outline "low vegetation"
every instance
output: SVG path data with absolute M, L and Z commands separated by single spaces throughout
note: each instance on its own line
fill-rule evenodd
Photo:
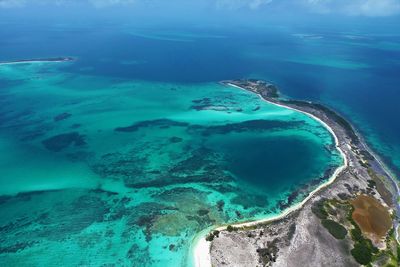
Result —
M 400 245 L 398 245 L 397 248 L 397 262 L 400 263 Z
M 211 232 L 209 235 L 207 235 L 205 239 L 207 239 L 205 240 L 210 242 L 214 240 L 214 236 Z
M 346 228 L 337 222 L 331 219 L 329 219 L 329 215 L 334 215 L 331 217 L 333 217 L 338 214 L 337 213 L 333 208 L 334 207 L 328 206 L 328 202 L 336 203 L 338 201 L 329 201 L 325 199 L 321 199 L 321 200 L 315 203 L 312 208 L 312 212 L 320 219 L 321 219 L 321 223 L 329 232 L 329 233 L 337 239 L 343 239 L 347 236 L 347 232 Z
M 326 200 L 324 199 L 321 200 L 315 203 L 314 204 L 312 207 L 312 211 L 318 218 L 322 220 L 327 219 L 328 215 L 328 214 L 325 209 L 324 206 Z
M 266 247 L 257 249 L 257 252 L 259 256 L 259 261 L 262 265 L 263 266 L 271 266 L 273 262 L 275 262 L 277 258 L 277 254 L 279 250 L 278 245 L 277 247 L 278 239 L 273 239 L 275 240 L 269 241 L 267 242 Z
M 344 227 L 340 224 L 332 220 L 328 219 L 324 219 L 321 223 L 329 232 L 329 233 L 337 239 L 343 239 L 346 237 L 347 233 L 347 231 L 345 227 Z
M 368 183 L 368 187 L 372 189 L 375 188 L 376 188 L 376 182 L 373 180 L 371 179 L 367 181 Z
M 369 185 L 369 188 L 372 188 L 377 190 L 387 205 L 390 206 L 393 204 L 392 196 L 391 192 L 387 189 L 385 183 L 384 184 L 385 178 L 385 177 L 375 172 L 372 168 L 368 168 L 368 174 L 373 182 L 374 183 L 372 183 L 368 181 Z
M 353 128 L 349 122 L 336 112 L 329 108 L 321 104 L 299 100 L 284 100 L 283 103 L 288 104 L 296 105 L 302 107 L 308 107 L 320 110 L 323 112 L 338 124 L 343 127 L 347 134 L 351 139 L 354 144 L 358 144 L 359 142 L 359 138 L 355 132 Z
M 226 229 L 228 232 L 237 231 L 237 228 L 234 227 L 230 225 L 228 225 Z
M 219 236 L 220 232 L 218 230 L 214 230 L 216 231 L 211 232 L 207 235 L 205 239 L 210 242 L 214 240 L 214 238 L 220 237 Z
M 352 219 L 351 221 L 354 227 L 355 228 L 351 230 L 351 235 L 352 239 L 354 242 L 354 247 L 351 251 L 352 256 L 354 257 L 357 262 L 361 264 L 366 265 L 372 262 L 373 256 L 375 254 L 379 252 L 377 248 L 373 246 L 371 240 L 364 238 L 360 229 L 355 223 Z
M 369 264 L 372 260 L 372 252 L 370 248 L 364 244 L 362 243 L 356 243 L 354 247 L 351 251 L 352 256 L 354 257 L 357 262 L 363 265 L 365 265 Z
M 313 204 L 312 211 L 321 221 L 322 226 L 324 226 L 331 235 L 340 240 L 350 237 L 352 241 L 353 245 L 350 252 L 355 261 L 362 265 L 369 266 L 375 265 L 388 267 L 395 266 L 400 266 L 400 248 L 396 240 L 387 209 L 381 205 L 379 201 L 370 196 L 365 195 L 361 195 L 352 201 L 350 197 L 345 197 L 338 199 L 323 199 Z M 386 249 L 380 250 L 374 246 L 372 241 L 364 236 L 363 231 L 370 233 L 375 233 L 376 237 L 383 238 L 386 236 Z M 374 180 L 369 180 L 369 187 L 373 188 L 377 186 Z

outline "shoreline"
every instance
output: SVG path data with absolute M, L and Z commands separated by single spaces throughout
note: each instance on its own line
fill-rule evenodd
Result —
M 348 166 L 348 160 L 346 155 L 340 147 L 339 140 L 331 127 L 319 118 L 310 113 L 287 106 L 269 101 L 261 96 L 260 94 L 257 94 L 262 100 L 274 105 L 277 106 L 299 112 L 317 121 L 325 127 L 332 135 L 335 141 L 335 147 L 340 153 L 343 159 L 343 164 L 336 169 L 331 177 L 325 182 L 309 193 L 306 198 L 281 212 L 280 214 L 258 220 L 239 223 L 231 224 L 232 226 L 237 227 L 251 226 L 274 221 L 281 219 L 302 208 L 316 193 L 332 184 L 343 170 L 344 171 Z M 191 251 L 195 267 L 211 267 L 211 257 L 210 253 L 211 243 L 205 240 L 205 236 L 211 229 L 220 230 L 226 226 L 220 225 L 221 226 L 211 227 L 206 230 L 204 230 L 196 235 L 193 241 L 194 245 Z M 228 85 L 248 92 L 248 90 L 239 86 L 229 83 Z
M 397 200 L 400 195 L 400 186 L 398 180 L 396 177 L 388 167 L 384 164 L 383 160 L 369 148 L 365 141 L 363 139 L 362 143 L 363 142 L 364 146 L 366 149 L 373 157 L 378 163 L 385 172 L 389 178 L 389 179 L 393 186 L 396 190 L 396 192 L 395 192 L 397 196 L 394 200 L 396 209 L 396 214 L 400 215 L 400 205 Z M 398 243 L 400 244 L 400 228 L 399 221 L 397 220 L 393 220 L 394 227 L 395 231 L 395 237 Z
M 9 61 L 0 61 L 0 66 L 5 65 L 25 64 L 40 63 L 50 63 L 54 62 L 58 63 L 65 62 L 74 61 L 75 59 L 71 57 L 58 57 L 56 58 L 46 58 L 40 59 L 42 58 L 34 59 L 19 60 Z

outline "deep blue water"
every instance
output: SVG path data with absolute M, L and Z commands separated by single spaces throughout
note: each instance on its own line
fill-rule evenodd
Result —
M 259 138 L 247 139 L 239 138 L 234 142 L 226 142 L 219 140 L 213 145 L 217 147 L 220 146 L 222 151 L 226 151 L 231 157 L 231 170 L 237 177 L 245 177 L 245 181 L 264 191 L 277 192 L 287 185 L 294 185 L 299 181 L 303 181 L 307 178 L 303 174 L 314 173 L 313 177 L 318 177 L 318 173 L 308 164 L 309 158 L 318 161 L 319 152 L 316 148 L 315 152 L 312 147 L 304 144 L 304 140 L 300 138 L 290 137 L 281 138 L 273 137 L 267 138 L 260 136 Z M 282 166 L 279 168 L 270 168 L 270 166 Z M 245 150 L 246 152 L 246 157 L 242 157 Z M 283 183 L 282 177 L 287 177 Z M 284 142 L 285 146 L 281 145 Z
M 142 27 L 136 24 L 114 24 L 110 23 L 82 24 L 76 23 L 52 24 L 29 24 L 14 21 L 10 23 L 5 21 L 0 29 L 0 60 L 67 55 L 79 57 L 78 62 L 67 71 L 107 76 L 142 80 L 187 83 L 207 82 L 233 78 L 254 77 L 263 78 L 276 83 L 284 94 L 290 97 L 320 101 L 334 108 L 347 116 L 366 137 L 370 144 L 396 173 L 400 175 L 400 121 L 397 116 L 400 112 L 400 91 L 398 85 L 400 81 L 400 31 L 393 27 L 377 26 L 354 27 L 349 29 L 345 27 L 337 28 L 333 26 L 302 26 L 294 27 L 274 26 L 254 28 L 210 27 L 212 26 L 194 27 L 172 26 Z M 89 67 L 95 65 L 94 69 Z

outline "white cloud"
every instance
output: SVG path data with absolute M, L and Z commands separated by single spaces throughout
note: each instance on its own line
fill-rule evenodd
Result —
M 0 8 L 8 8 L 23 7 L 25 5 L 26 1 L 24 0 L 0 0 Z
M 359 14 L 363 15 L 376 16 L 385 16 L 392 15 L 396 14 L 400 12 L 400 2 L 397 0 L 366 0 L 361 6 L 360 11 L 359 9 Z
M 0 0 L 0 8 L 8 8 L 21 7 L 31 5 L 54 5 L 61 6 L 59 5 L 78 4 L 83 4 L 88 3 L 93 6 L 99 8 L 120 5 L 127 5 L 131 4 L 135 2 L 135 0 L 37 0 L 33 1 L 25 0 Z
M 354 16 L 371 16 L 371 17 L 395 15 L 400 13 L 400 0 L 305 0 L 304 5 L 312 11 L 319 13 L 325 13 L 342 14 Z
M 252 9 L 256 9 L 263 5 L 268 4 L 272 2 L 272 0 L 252 0 L 251 2 L 250 0 L 249 7 Z
M 222 8 L 235 9 L 244 8 L 257 9 L 263 6 L 272 2 L 274 0 L 216 0 L 216 4 L 217 8 Z
M 126 5 L 133 4 L 134 2 L 134 0 L 89 0 L 89 3 L 96 7 L 100 8 L 105 7 L 113 6 L 118 5 Z

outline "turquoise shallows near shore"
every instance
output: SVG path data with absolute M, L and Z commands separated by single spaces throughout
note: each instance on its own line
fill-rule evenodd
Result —
M 197 232 L 213 225 L 264 218 L 279 213 L 284 208 L 302 200 L 306 194 L 323 182 L 342 161 L 334 146 L 332 136 L 321 124 L 303 114 L 269 104 L 250 93 L 214 83 L 202 84 L 175 84 L 137 81 L 80 75 L 65 71 L 64 66 L 73 67 L 73 63 L 35 63 L 0 66 L 0 81 L 2 88 L 0 95 L 0 220 L 0 262 L 5 266 L 91 265 L 116 264 L 120 266 L 187 266 L 190 243 Z

